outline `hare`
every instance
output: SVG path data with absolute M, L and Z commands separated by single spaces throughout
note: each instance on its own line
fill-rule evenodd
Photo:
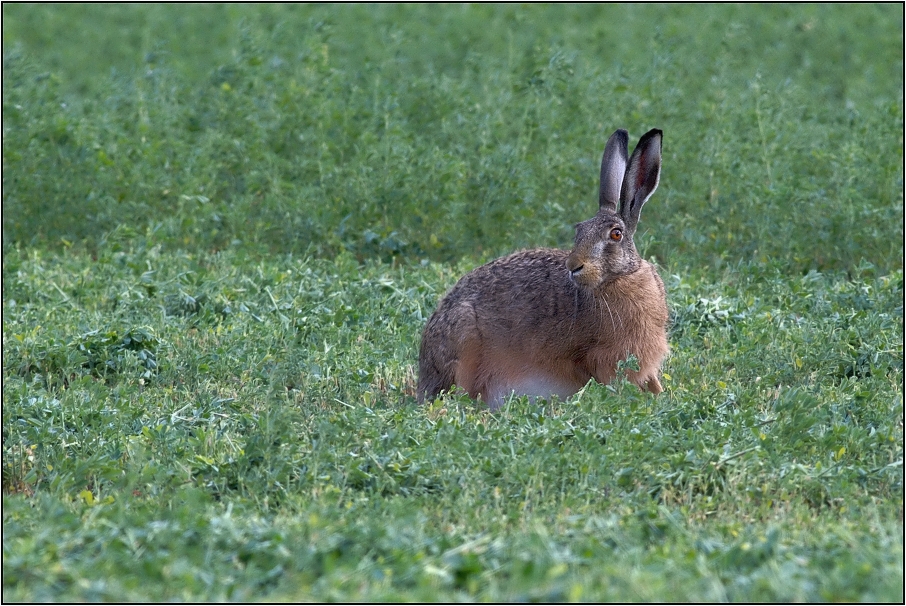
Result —
M 640 257 L 633 242 L 642 207 L 659 185 L 662 131 L 654 128 L 643 136 L 627 162 L 628 132 L 620 129 L 609 138 L 603 154 L 600 177 L 599 209 L 595 217 L 577 224 L 573 251 L 543 248 L 520 251 L 481 266 L 462 277 L 440 302 L 424 329 L 419 356 L 418 401 L 423 402 L 456 385 L 475 399 L 482 399 L 495 410 L 512 394 L 548 398 L 555 395 L 564 400 L 584 387 L 591 378 L 606 385 L 616 376 L 618 362 L 633 354 L 638 359 L 639 371 L 627 371 L 628 380 L 656 395 L 663 390 L 657 374 L 668 351 L 667 333 L 668 313 L 664 284 L 654 266 Z

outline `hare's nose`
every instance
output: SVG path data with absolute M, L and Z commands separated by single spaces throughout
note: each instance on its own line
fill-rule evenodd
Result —
M 582 270 L 585 264 L 575 255 L 570 255 L 567 260 L 566 265 L 567 268 L 570 273 L 571 277 L 576 277 Z

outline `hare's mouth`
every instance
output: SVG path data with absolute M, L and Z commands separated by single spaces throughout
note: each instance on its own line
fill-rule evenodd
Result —
M 570 280 L 578 286 L 589 288 L 593 288 L 598 284 L 600 280 L 597 273 L 584 265 L 579 266 L 574 268 L 568 269 Z

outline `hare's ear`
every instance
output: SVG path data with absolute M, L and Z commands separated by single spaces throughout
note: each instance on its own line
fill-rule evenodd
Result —
M 640 217 L 641 208 L 658 187 L 661 164 L 662 131 L 658 129 L 653 129 L 642 136 L 629 161 L 621 189 L 621 198 L 620 215 L 629 231 L 634 232 Z
M 627 163 L 628 153 L 627 149 L 628 143 L 628 134 L 626 130 L 620 129 L 612 134 L 607 143 L 603 154 L 601 166 L 600 179 L 599 209 L 616 212 Z

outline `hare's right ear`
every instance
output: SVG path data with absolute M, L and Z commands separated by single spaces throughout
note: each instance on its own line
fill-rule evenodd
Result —
M 641 137 L 629 161 L 622 187 L 621 198 L 620 215 L 630 233 L 634 232 L 640 216 L 641 208 L 658 187 L 661 165 L 662 130 L 652 129 Z
M 616 212 L 627 164 L 628 152 L 628 134 L 626 130 L 620 129 L 612 134 L 607 143 L 603 154 L 601 166 L 600 179 L 599 208 L 615 213 Z

